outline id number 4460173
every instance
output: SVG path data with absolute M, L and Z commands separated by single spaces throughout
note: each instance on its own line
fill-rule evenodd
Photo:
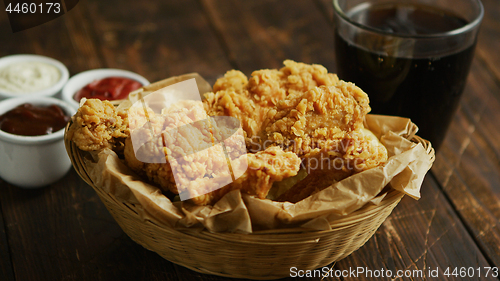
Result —
M 499 268 L 495 267 L 476 267 L 478 268 L 470 267 L 447 267 L 443 274 L 448 277 L 454 276 L 455 277 L 490 277 L 490 276 L 495 278 L 499 276 Z
M 11 13 L 25 14 L 46 13 L 55 13 L 57 14 L 61 12 L 61 4 L 59 3 L 39 3 L 41 4 L 33 3 L 9 3 L 6 7 L 6 12 Z

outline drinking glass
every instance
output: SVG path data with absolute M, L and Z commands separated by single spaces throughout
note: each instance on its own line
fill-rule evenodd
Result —
M 437 151 L 441 145 L 448 127 L 458 106 L 462 94 L 473 57 L 479 28 L 484 12 L 480 0 L 333 0 L 335 15 L 335 49 L 337 60 L 337 72 L 340 79 L 353 82 L 367 93 L 370 99 L 371 113 L 409 117 L 419 128 L 419 135 L 429 140 Z

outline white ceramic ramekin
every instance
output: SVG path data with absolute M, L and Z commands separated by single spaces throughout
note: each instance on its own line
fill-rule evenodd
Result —
M 77 92 L 88 84 L 96 80 L 102 79 L 110 77 L 123 77 L 131 79 L 140 82 L 144 87 L 150 84 L 148 80 L 142 76 L 133 72 L 117 69 L 104 68 L 102 69 L 97 69 L 85 71 L 71 77 L 63 88 L 62 91 L 62 99 L 67 102 L 78 108 L 80 103 L 74 100 L 74 96 Z
M 55 59 L 43 56 L 30 54 L 21 54 L 17 55 L 12 55 L 0 58 L 0 69 L 7 66 L 11 64 L 23 62 L 41 62 L 49 64 L 55 66 L 59 70 L 60 74 L 60 78 L 58 82 L 50 87 L 39 91 L 21 94 L 17 93 L 13 93 L 6 91 L 0 89 L 0 99 L 11 98 L 26 96 L 34 97 L 49 96 L 54 96 L 58 94 L 61 90 L 68 80 L 69 76 L 68 70 L 64 64 Z
M 0 178 L 14 185 L 25 188 L 36 188 L 49 185 L 59 180 L 69 171 L 71 164 L 70 160 L 66 152 L 64 142 L 64 128 L 49 135 L 37 136 L 23 136 L 11 134 L 4 131 L 0 130 Z M 34 105 L 49 105 L 54 104 L 60 106 L 68 116 L 71 116 L 76 109 L 64 101 L 50 97 L 19 97 L 0 101 L 0 115 L 24 103 L 30 103 Z

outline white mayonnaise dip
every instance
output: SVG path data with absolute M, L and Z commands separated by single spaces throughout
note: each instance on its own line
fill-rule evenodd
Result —
M 50 87 L 57 83 L 61 79 L 61 74 L 58 68 L 48 63 L 32 61 L 22 62 L 14 63 L 0 69 L 0 90 L 11 93 L 22 94 L 39 91 Z

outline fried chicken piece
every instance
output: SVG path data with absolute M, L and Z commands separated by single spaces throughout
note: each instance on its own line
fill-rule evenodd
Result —
M 116 111 L 114 106 L 108 101 L 102 101 L 98 99 L 87 99 L 80 107 L 77 112 L 73 117 L 73 124 L 68 131 L 68 136 L 81 150 L 88 151 L 95 151 L 105 149 L 103 148 L 119 149 L 123 148 L 123 143 L 129 134 L 126 113 L 122 112 Z
M 282 146 L 285 151 L 292 151 L 302 158 L 308 176 L 279 197 L 278 200 L 283 201 L 297 202 L 351 175 L 380 165 L 387 160 L 387 151 L 374 135 L 363 127 L 363 121 L 366 115 L 370 111 L 368 95 L 352 83 L 340 81 L 334 86 L 324 86 L 316 87 L 304 93 L 296 92 L 278 103 L 277 108 L 269 110 L 262 135 L 268 144 Z
M 159 159 L 156 163 L 148 163 L 138 160 L 134 151 L 132 141 L 130 137 L 125 140 L 124 154 L 126 163 L 131 169 L 139 175 L 145 177 L 150 181 L 157 184 L 164 191 L 170 191 L 175 185 L 175 181 L 170 164 L 166 159 L 165 153 L 163 149 L 160 151 L 152 152 L 152 154 L 157 156 L 163 154 L 163 161 Z M 159 146 L 150 146 L 151 151 Z
M 208 193 L 192 198 L 191 201 L 199 205 L 213 204 L 230 191 L 238 189 L 250 195 L 254 195 L 261 199 L 265 199 L 274 182 L 282 180 L 286 178 L 295 176 L 299 172 L 301 160 L 293 152 L 285 152 L 280 148 L 275 146 L 256 153 L 250 153 L 240 157 L 235 161 L 231 161 L 233 169 L 240 169 L 245 166 L 246 171 L 243 175 L 227 185 Z M 190 191 L 195 193 L 201 187 L 207 186 L 212 179 L 206 177 L 200 178 L 193 182 L 193 187 Z M 194 186 L 199 186 L 196 190 Z
M 294 153 L 282 151 L 279 147 L 273 147 L 255 154 L 247 154 L 241 129 L 234 132 L 235 125 L 230 118 L 208 118 L 200 102 L 192 101 L 183 101 L 181 106 L 174 105 L 158 114 L 148 110 L 147 114 L 150 121 L 130 132 L 132 136 L 126 140 L 124 153 L 126 162 L 133 170 L 159 185 L 161 189 L 180 195 L 181 199 L 189 199 L 196 204 L 200 205 L 213 204 L 228 192 L 232 190 L 239 189 L 249 194 L 264 198 L 271 187 L 273 182 L 296 174 L 299 169 L 300 160 Z M 138 116 L 140 121 L 145 117 Z
M 172 159 L 186 157 L 186 159 L 197 153 L 199 157 L 204 157 L 208 159 L 215 156 L 213 150 L 205 149 L 213 142 L 210 128 L 204 121 L 208 118 L 201 103 L 196 101 L 181 101 L 180 104 L 176 104 L 159 112 L 155 112 L 147 107 L 145 112 L 142 106 L 132 107 L 129 115 L 131 124 L 137 123 L 131 130 L 131 136 L 125 143 L 125 159 L 129 167 L 138 173 L 145 176 L 150 180 L 160 185 L 165 190 L 169 190 L 174 193 L 178 193 L 173 174 L 172 167 L 168 156 Z M 199 160 L 180 167 L 178 172 L 186 174 L 191 179 L 206 173 L 213 173 L 217 162 L 213 162 L 211 167 L 200 167 Z
M 245 137 L 249 138 L 258 134 L 260 130 L 268 109 L 270 108 L 260 106 L 256 101 L 249 96 L 247 91 L 237 92 L 233 90 L 221 90 L 215 93 L 211 92 L 205 94 L 205 98 L 203 101 L 205 105 L 208 115 L 213 116 L 229 116 L 236 117 L 241 123 L 241 125 L 245 133 Z
M 248 166 L 246 173 L 231 184 L 231 186 L 242 190 L 249 194 L 256 195 L 257 197 L 262 199 L 266 197 L 273 183 L 297 175 L 300 168 L 301 160 L 297 155 L 291 152 L 285 152 L 279 147 L 273 146 L 267 148 L 263 151 L 252 154 L 252 153 L 247 154 Z
M 229 70 L 223 77 L 218 79 L 215 83 L 213 87 L 213 91 L 216 92 L 222 90 L 232 90 L 239 91 L 243 90 L 246 86 L 248 82 L 248 78 L 240 71 L 236 70 Z
M 284 147 L 289 151 L 293 151 L 301 157 L 305 157 L 315 149 L 333 145 L 344 139 L 349 132 L 362 128 L 364 118 L 370 110 L 368 96 L 352 83 L 341 81 L 336 85 L 316 87 L 304 93 L 296 93 L 279 102 L 276 109 L 269 110 L 262 134 L 262 138 L 268 142 Z
M 249 80 L 241 71 L 232 70 L 228 72 L 221 78 L 217 80 L 214 86 L 214 92 L 205 94 L 205 108 L 210 116 L 230 116 L 237 117 L 241 122 L 247 138 L 252 138 L 257 136 L 261 130 L 268 111 L 272 108 L 281 100 L 290 95 L 302 94 L 317 86 L 332 86 L 337 84 L 339 80 L 336 74 L 328 73 L 327 69 L 320 65 L 300 63 L 289 60 L 284 60 L 284 67 L 279 70 L 273 69 L 266 69 L 254 71 Z
M 387 161 L 388 157 L 388 153 L 385 147 L 372 132 L 364 128 L 362 128 L 349 133 L 348 135 L 334 146 L 326 146 L 319 150 L 317 149 L 312 152 L 304 159 L 304 163 L 307 168 L 308 176 L 293 186 L 278 198 L 277 201 L 287 201 L 295 203 L 340 181 L 352 175 L 381 165 Z
M 330 186 L 336 182 L 340 180 L 349 176 L 349 173 L 333 173 L 327 170 L 320 170 L 307 175 L 304 179 L 300 181 L 278 197 L 274 201 L 283 202 L 287 202 L 296 203 Z
M 260 101 L 262 105 L 271 106 L 275 106 L 281 100 L 290 95 L 304 93 L 317 86 L 335 86 L 339 81 L 337 74 L 329 73 L 325 67 L 317 64 L 308 64 L 297 62 L 290 60 L 285 60 L 284 63 L 285 66 L 279 70 L 269 69 L 258 70 L 253 72 L 248 84 L 249 91 L 257 101 Z

